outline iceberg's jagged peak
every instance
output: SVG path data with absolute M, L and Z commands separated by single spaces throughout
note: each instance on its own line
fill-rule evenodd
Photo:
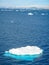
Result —
M 5 51 L 5 52 L 9 52 L 10 54 L 21 55 L 31 55 L 40 54 L 44 51 L 43 50 L 36 46 L 26 46 L 26 47 L 14 48 L 10 49 L 9 51 Z

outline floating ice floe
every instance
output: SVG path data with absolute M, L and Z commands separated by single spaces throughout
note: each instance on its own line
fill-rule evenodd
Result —
M 33 13 L 28 13 L 29 16 L 34 15 Z
M 17 13 L 19 10 L 16 10 Z
M 41 13 L 41 15 L 45 15 L 45 13 Z
M 41 13 L 42 16 L 47 15 L 49 14 L 47 13 Z
M 18 60 L 22 60 L 31 61 L 35 59 L 36 58 L 40 57 L 42 55 L 43 51 L 43 50 L 36 46 L 26 46 L 26 47 L 14 48 L 11 49 L 7 51 L 5 51 L 4 56 L 6 56 L 17 59 Z

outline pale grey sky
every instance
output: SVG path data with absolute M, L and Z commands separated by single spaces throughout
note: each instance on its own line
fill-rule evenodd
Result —
M 42 6 L 45 7 L 43 6 L 47 7 L 45 6 L 49 7 L 49 0 L 0 0 L 0 7 L 23 7 L 36 6 L 40 7 Z

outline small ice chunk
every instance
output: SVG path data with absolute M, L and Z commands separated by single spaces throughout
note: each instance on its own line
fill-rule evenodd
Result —
M 45 13 L 41 13 L 41 15 L 45 15 Z
M 33 13 L 28 13 L 29 16 L 34 15 Z

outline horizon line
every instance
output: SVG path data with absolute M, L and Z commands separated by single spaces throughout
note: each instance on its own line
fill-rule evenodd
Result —
M 39 8 L 49 9 L 49 6 L 47 4 L 46 6 L 40 5 L 34 5 L 30 6 L 14 6 L 16 7 L 10 6 L 6 7 L 2 6 L 0 6 L 0 8 L 30 8 L 34 7 Z

